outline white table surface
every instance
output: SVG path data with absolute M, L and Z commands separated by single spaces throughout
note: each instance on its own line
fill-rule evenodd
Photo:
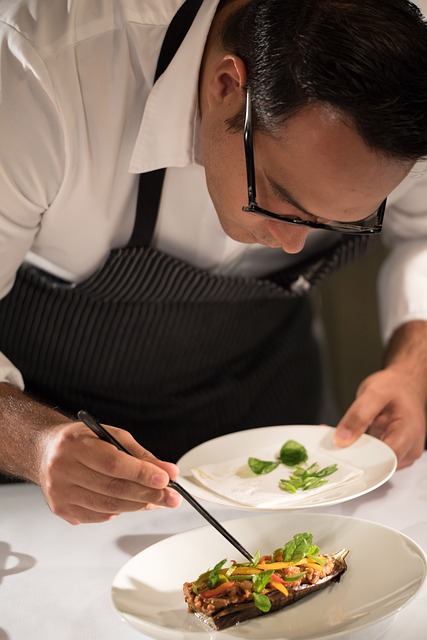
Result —
M 199 514 L 185 503 L 177 510 L 160 510 L 123 515 L 107 523 L 73 527 L 51 513 L 38 487 L 26 484 L 0 485 L 0 640 L 145 640 L 145 636 L 121 620 L 113 608 L 110 599 L 111 584 L 117 572 L 134 555 L 154 543 L 176 533 L 206 524 Z M 317 509 L 316 513 L 340 514 L 378 522 L 399 530 L 414 540 L 427 552 L 427 452 L 412 467 L 398 472 L 383 486 L 369 494 L 333 507 Z M 373 637 L 385 640 L 416 640 L 426 637 L 427 615 L 427 581 L 416 597 L 393 618 L 393 623 Z M 220 521 L 247 516 L 247 512 L 205 504 Z M 364 640 L 372 635 L 365 631 Z M 342 638 L 354 638 L 348 634 Z

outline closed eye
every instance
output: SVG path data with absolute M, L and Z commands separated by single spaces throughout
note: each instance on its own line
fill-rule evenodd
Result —
M 269 179 L 268 181 L 270 189 L 273 195 L 283 203 L 297 210 L 296 213 L 289 212 L 282 215 L 285 217 L 300 217 L 301 219 L 316 223 L 319 222 L 325 222 L 324 220 L 308 212 L 296 202 L 294 198 L 288 193 L 286 189 L 278 185 L 273 180 Z

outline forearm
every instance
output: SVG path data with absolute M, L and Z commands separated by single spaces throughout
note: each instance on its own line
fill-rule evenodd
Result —
M 6 474 L 22 478 L 39 484 L 39 475 L 40 463 L 43 447 L 44 438 L 53 428 L 70 421 L 63 414 L 32 399 L 12 384 L 0 382 L 0 424 L 1 436 L 0 459 L 0 470 Z
M 386 349 L 384 363 L 386 368 L 397 371 L 405 375 L 411 380 L 414 387 L 420 395 L 423 402 L 425 403 L 427 399 L 427 321 L 413 321 L 400 326 L 393 335 Z

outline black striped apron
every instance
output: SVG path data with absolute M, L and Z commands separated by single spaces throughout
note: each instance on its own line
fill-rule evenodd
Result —
M 263 279 L 217 276 L 150 247 L 156 220 L 164 173 L 141 174 L 135 228 L 127 247 L 111 251 L 105 264 L 85 282 L 70 286 L 32 267 L 21 267 L 12 290 L 0 303 L 0 329 L 1 349 L 22 372 L 28 393 L 70 415 L 84 407 L 104 423 L 127 428 L 141 444 L 161 458 L 176 461 L 185 451 L 206 440 L 230 432 L 268 424 L 315 423 L 322 420 L 320 413 L 323 380 L 320 354 L 312 329 L 312 315 L 308 290 L 325 274 L 356 256 L 367 244 L 363 237 L 343 238 L 335 248 L 311 258 L 296 268 L 283 270 Z M 160 55 L 156 78 L 161 73 L 176 50 L 201 1 L 187 1 L 171 24 Z

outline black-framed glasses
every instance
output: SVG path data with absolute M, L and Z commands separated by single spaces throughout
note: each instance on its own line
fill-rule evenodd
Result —
M 246 102 L 246 111 L 244 127 L 244 143 L 246 166 L 248 193 L 248 205 L 241 207 L 243 211 L 272 219 L 288 224 L 300 225 L 317 229 L 324 229 L 341 233 L 358 235 L 365 234 L 377 234 L 381 232 L 387 199 L 384 200 L 376 211 L 367 217 L 355 222 L 347 222 L 332 221 L 322 222 L 306 220 L 300 218 L 293 215 L 280 214 L 272 212 L 262 208 L 257 204 L 256 199 L 255 168 L 253 146 L 252 119 L 252 110 L 250 90 L 247 87 Z

